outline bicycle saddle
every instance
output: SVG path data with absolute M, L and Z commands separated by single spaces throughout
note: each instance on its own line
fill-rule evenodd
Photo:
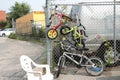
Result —
M 81 50 L 84 51 L 88 51 L 90 49 L 86 48 L 82 48 Z
M 88 51 L 90 49 L 86 48 L 76 48 L 76 50 L 83 51 Z

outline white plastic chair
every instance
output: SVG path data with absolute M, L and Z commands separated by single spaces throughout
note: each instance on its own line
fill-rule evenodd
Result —
M 22 67 L 25 72 L 26 70 L 27 75 L 27 79 L 30 80 L 53 80 L 53 75 L 51 74 L 49 65 L 45 64 L 37 64 L 31 59 L 27 56 L 26 55 L 22 55 L 20 58 L 20 62 Z M 37 71 L 33 70 L 33 66 L 35 66 L 37 68 L 43 69 L 44 68 L 45 70 L 45 74 L 43 74 L 43 72 L 41 70 Z

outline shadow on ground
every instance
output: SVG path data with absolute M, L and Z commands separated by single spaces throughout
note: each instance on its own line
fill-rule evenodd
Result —
M 108 77 L 102 77 L 95 79 L 98 80 L 120 80 L 120 76 L 112 76 Z

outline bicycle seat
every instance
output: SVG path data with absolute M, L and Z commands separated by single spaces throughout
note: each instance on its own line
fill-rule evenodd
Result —
M 76 50 L 83 51 L 88 51 L 90 49 L 86 48 L 76 48 Z
M 84 51 L 88 51 L 90 49 L 86 48 L 82 48 L 81 50 Z

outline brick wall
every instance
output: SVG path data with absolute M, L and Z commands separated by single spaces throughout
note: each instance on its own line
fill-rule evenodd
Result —
M 6 12 L 1 10 L 0 11 L 0 22 L 1 20 L 6 21 Z

